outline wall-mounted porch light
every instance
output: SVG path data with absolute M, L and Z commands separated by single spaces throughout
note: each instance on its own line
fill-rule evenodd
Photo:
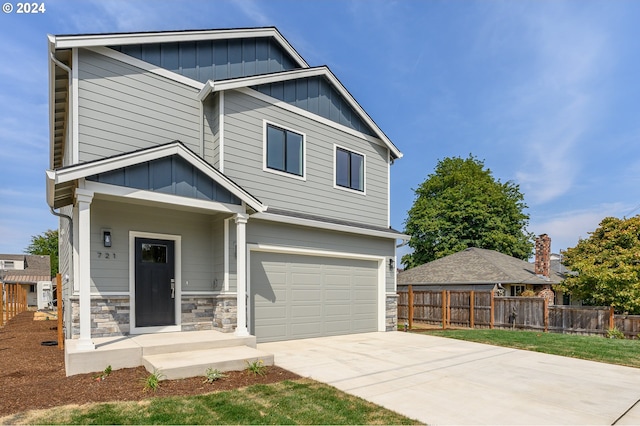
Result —
M 388 262 L 389 267 L 389 271 L 393 271 L 395 267 L 395 259 L 393 258 L 389 258 L 389 264 Z
M 112 245 L 112 241 L 111 230 L 107 229 L 103 229 L 102 232 L 103 239 L 103 243 L 104 247 L 111 247 Z

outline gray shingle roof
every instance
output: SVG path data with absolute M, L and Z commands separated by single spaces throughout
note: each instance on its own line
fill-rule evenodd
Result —
M 561 283 L 563 276 L 553 271 L 549 280 L 535 274 L 534 265 L 525 261 L 491 250 L 475 248 L 469 248 L 462 251 L 399 273 L 397 279 L 398 285 L 417 284 L 431 284 L 450 285 L 473 284 L 556 284 Z
M 6 270 L 6 275 L 3 282 L 9 283 L 30 284 L 35 284 L 39 281 L 51 281 L 50 256 L 46 255 L 27 255 L 23 254 L 19 255 L 7 254 L 0 254 L 0 259 L 4 260 L 25 261 L 25 269 L 13 269 Z

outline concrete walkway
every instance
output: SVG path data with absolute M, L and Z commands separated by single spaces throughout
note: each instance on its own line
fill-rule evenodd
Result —
M 404 332 L 389 332 L 352 335 L 258 344 L 258 349 L 275 354 L 275 364 L 303 376 L 318 380 L 427 424 L 603 424 L 640 424 L 640 369 L 607 364 Z

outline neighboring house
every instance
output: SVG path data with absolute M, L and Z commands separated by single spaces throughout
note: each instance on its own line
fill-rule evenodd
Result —
M 395 251 L 398 240 L 409 238 L 390 227 L 390 167 L 402 154 L 326 66 L 310 67 L 275 27 L 219 30 L 49 36 L 51 161 L 47 176 L 47 200 L 60 218 L 60 270 L 65 283 L 67 338 L 78 339 L 78 349 L 94 350 L 93 337 L 208 329 L 255 335 L 260 342 L 396 329 Z
M 3 276 L 2 282 L 9 284 L 20 284 L 27 293 L 27 305 L 31 307 L 45 308 L 52 301 L 51 282 L 50 256 L 46 255 L 4 254 L 0 254 L 0 270 Z
M 562 281 L 563 275 L 550 269 L 550 239 L 545 235 L 541 235 L 536 242 L 536 260 L 534 264 L 492 250 L 469 248 L 459 252 L 408 270 L 399 273 L 397 279 L 398 289 L 404 292 L 410 283 L 415 290 L 459 290 L 494 291 L 505 296 L 518 296 L 526 290 L 530 290 L 549 299 L 550 303 L 554 303 L 554 294 L 552 286 Z

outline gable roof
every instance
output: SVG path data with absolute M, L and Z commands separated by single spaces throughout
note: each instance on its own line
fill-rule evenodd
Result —
M 549 280 L 534 273 L 534 264 L 491 250 L 475 248 L 468 248 L 459 252 L 405 271 L 399 273 L 397 279 L 399 285 L 415 284 L 449 284 L 453 285 L 472 284 L 556 284 L 561 283 L 563 276 L 553 271 Z
M 366 125 L 370 127 L 376 137 L 380 139 L 383 143 L 390 151 L 394 159 L 401 158 L 403 154 L 378 126 L 343 85 L 327 66 L 320 66 L 311 68 L 283 71 L 275 73 L 228 79 L 216 81 L 209 80 L 197 96 L 201 100 L 207 97 L 212 92 L 236 89 L 248 88 L 265 84 L 295 80 L 318 76 L 324 77 L 329 83 L 343 98 L 362 120 Z
M 47 171 L 47 202 L 52 208 L 57 208 L 72 204 L 77 180 L 83 178 L 120 169 L 174 155 L 179 156 L 257 212 L 265 211 L 266 207 L 256 198 L 190 150 L 178 140 L 169 143 L 106 158 Z
M 50 259 L 50 255 L 30 255 L 22 254 L 18 255 L 6 254 L 0 254 L 0 259 L 5 260 L 24 261 L 24 269 L 7 270 L 3 282 L 8 283 L 31 284 L 35 284 L 39 281 L 51 281 Z

